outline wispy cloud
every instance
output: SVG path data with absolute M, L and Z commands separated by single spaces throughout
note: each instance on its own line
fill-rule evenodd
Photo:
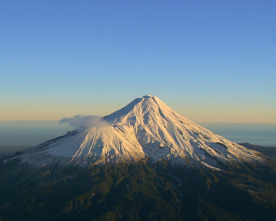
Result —
M 64 118 L 60 120 L 60 123 L 65 123 L 76 128 L 86 128 L 84 129 L 95 127 L 103 127 L 109 125 L 109 123 L 103 120 L 101 117 L 92 115 L 85 116 L 81 115 L 77 115 L 72 118 Z

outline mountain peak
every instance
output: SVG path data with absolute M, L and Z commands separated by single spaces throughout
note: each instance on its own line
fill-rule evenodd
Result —
M 137 98 L 121 109 L 102 118 L 109 123 L 104 127 L 95 127 L 81 130 L 76 133 L 69 134 L 59 138 L 54 139 L 39 146 L 21 157 L 24 161 L 42 163 L 51 159 L 60 159 L 67 161 L 67 163 L 74 163 L 86 165 L 90 163 L 103 163 L 127 161 L 128 162 L 150 159 L 156 162 L 164 160 L 177 164 L 199 166 L 203 165 L 213 168 L 219 168 L 223 165 L 230 164 L 234 162 L 253 161 L 260 161 L 261 159 L 256 153 L 226 139 L 208 130 L 185 118 L 174 111 L 158 98 L 151 95 L 146 95 L 141 98 Z
M 155 96 L 153 95 L 144 95 L 143 98 L 153 98 Z
M 130 124 L 132 125 L 147 124 L 149 118 L 156 122 L 162 118 L 166 120 L 172 113 L 176 116 L 178 115 L 170 108 L 163 102 L 158 98 L 155 96 L 150 95 L 146 95 L 141 98 L 137 98 L 127 105 L 121 109 L 109 115 L 104 117 L 104 121 L 105 120 L 112 123 L 121 124 Z

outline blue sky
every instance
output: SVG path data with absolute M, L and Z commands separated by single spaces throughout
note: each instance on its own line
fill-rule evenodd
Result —
M 154 94 L 178 112 L 194 121 L 245 122 L 276 122 L 276 65 L 275 61 L 276 55 L 276 1 L 237 0 L 227 1 L 169 1 L 157 0 L 137 1 L 127 0 L 53 1 L 39 0 L 9 1 L 3 0 L 0 4 L 0 120 L 54 120 L 79 114 L 91 114 L 104 115 L 110 113 L 123 106 L 135 98 L 148 94 Z

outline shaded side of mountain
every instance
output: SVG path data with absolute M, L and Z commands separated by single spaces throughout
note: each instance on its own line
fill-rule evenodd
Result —
M 125 164 L 118 164 L 98 166 L 91 165 L 87 170 L 71 166 L 66 168 L 55 165 L 35 169 L 27 165 L 23 166 L 16 159 L 0 165 L 0 219 L 7 220 L 74 220 L 78 219 L 85 220 L 262 220 L 275 220 L 276 216 L 275 210 L 276 206 L 276 175 L 275 168 L 257 165 L 234 165 L 226 171 L 213 171 L 206 168 L 196 169 L 180 167 L 173 167 L 165 161 L 158 165 L 150 163 L 139 163 L 131 165 Z
M 271 158 L 276 159 L 276 147 L 266 147 L 258 145 L 256 145 L 249 143 L 246 142 L 242 143 L 238 143 L 241 145 L 252 150 L 254 150 L 262 153 L 267 156 Z

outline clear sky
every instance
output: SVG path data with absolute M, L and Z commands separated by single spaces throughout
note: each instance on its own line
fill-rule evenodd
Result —
M 0 8 L 0 120 L 56 120 L 78 114 L 106 115 L 124 106 L 135 98 L 148 94 L 154 94 L 182 115 L 194 121 L 239 122 L 257 122 L 276 123 L 276 1 L 236 0 L 226 1 L 218 0 L 214 1 L 198 0 L 193 1 L 177 0 L 84 0 L 80 1 L 66 0 L 1 0 Z

